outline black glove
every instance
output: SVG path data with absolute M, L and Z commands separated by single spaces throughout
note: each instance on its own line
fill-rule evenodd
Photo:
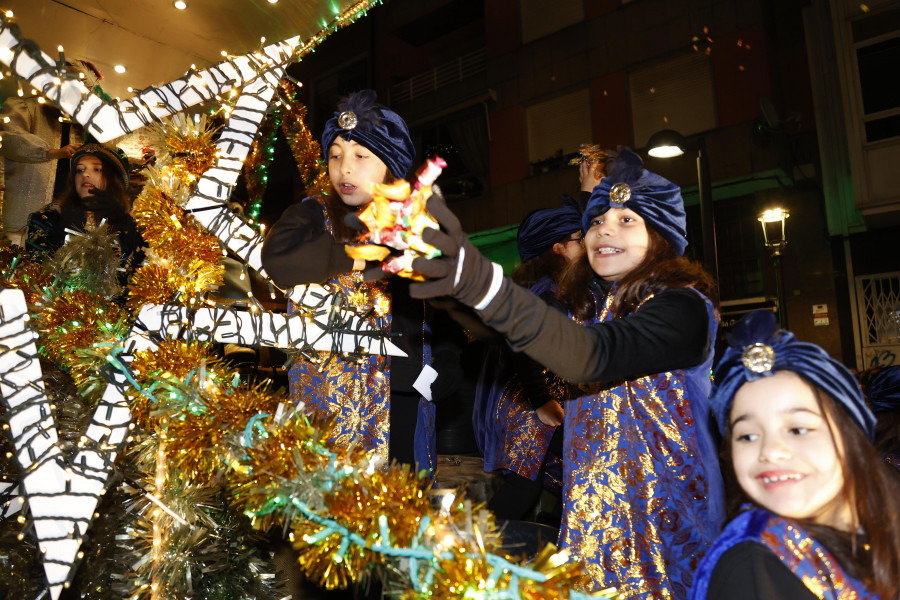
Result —
M 82 199 L 82 204 L 85 211 L 94 213 L 95 217 L 98 221 L 105 219 L 110 225 L 119 225 L 123 223 L 127 214 L 125 210 L 117 200 L 103 190 L 92 188 L 88 197 Z
M 351 212 L 344 215 L 344 223 L 350 228 L 361 232 L 368 231 L 368 227 L 360 220 L 356 213 Z
M 427 209 L 438 222 L 444 231 L 428 228 L 422 234 L 422 239 L 442 252 L 442 256 L 431 259 L 421 257 L 414 260 L 412 264 L 413 269 L 428 277 L 429 281 L 410 284 L 410 295 L 415 298 L 431 298 L 441 296 L 452 296 L 466 305 L 482 311 L 499 290 L 502 282 L 502 270 L 478 251 L 462 230 L 459 220 L 447 206 L 441 193 L 437 191 L 427 200 Z
M 60 210 L 60 224 L 63 229 L 79 230 L 84 230 L 86 218 L 84 208 L 80 203 L 72 202 L 64 203 Z

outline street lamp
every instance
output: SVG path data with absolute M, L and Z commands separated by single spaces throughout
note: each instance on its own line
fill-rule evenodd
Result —
M 787 330 L 787 323 L 786 310 L 783 304 L 784 300 L 783 268 L 781 261 L 781 257 L 787 242 L 786 235 L 785 223 L 790 214 L 782 208 L 774 208 L 763 211 L 757 218 L 762 227 L 765 246 L 771 250 L 776 276 L 776 292 L 779 320 L 782 328 Z
M 781 255 L 786 244 L 785 225 L 786 219 L 790 216 L 788 212 L 781 208 L 767 209 L 759 215 L 758 220 L 761 224 L 763 231 L 765 245 L 772 250 L 772 255 L 777 257 Z
M 700 204 L 702 237 L 704 250 L 702 262 L 718 283 L 718 270 L 714 212 L 708 159 L 706 153 L 705 140 L 702 136 L 697 138 L 697 142 L 690 142 L 679 132 L 669 129 L 664 129 L 653 134 L 648 141 L 648 155 L 657 158 L 669 158 L 683 155 L 686 150 L 693 150 L 697 152 L 698 187 Z

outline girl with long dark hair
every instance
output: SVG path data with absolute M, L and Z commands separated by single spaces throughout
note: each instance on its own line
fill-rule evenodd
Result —
M 734 599 L 897 598 L 900 591 L 900 490 L 896 470 L 882 460 L 872 443 L 876 424 L 853 374 L 816 345 L 798 341 L 791 333 L 777 328 L 772 312 L 756 311 L 736 324 L 716 374 L 716 385 L 711 402 L 724 437 L 727 474 L 736 490 L 733 512 L 737 513 L 700 565 L 692 593 L 694 600 Z

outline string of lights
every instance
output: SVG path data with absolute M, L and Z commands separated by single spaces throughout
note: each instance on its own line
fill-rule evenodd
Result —
M 10 432 L 24 474 L 19 488 L 22 495 L 13 500 L 22 506 L 26 499 L 35 534 L 38 539 L 52 596 L 56 598 L 70 579 L 78 557 L 82 538 L 93 519 L 94 511 L 112 472 L 116 454 L 127 439 L 131 417 L 124 393 L 128 385 L 125 376 L 115 377 L 104 394 L 79 444 L 80 450 L 71 461 L 65 460 L 60 451 L 54 418 L 54 407 L 45 396 L 34 333 L 28 325 L 29 315 L 23 292 L 15 289 L 0 290 L 0 391 L 7 409 L 5 428 Z
M 530 564 L 517 564 L 499 553 L 499 538 L 488 512 L 447 493 L 433 509 L 425 491 L 430 483 L 395 466 L 385 469 L 359 448 L 337 451 L 327 444 L 327 424 L 312 424 L 295 410 L 274 409 L 272 396 L 213 375 L 187 342 L 207 338 L 282 343 L 314 352 L 325 334 L 333 334 L 322 351 L 349 358 L 376 339 L 381 352 L 390 351 L 389 339 L 363 323 L 369 315 L 355 313 L 345 298 L 308 287 L 288 294 L 304 308 L 297 318 L 277 321 L 272 317 L 214 307 L 203 311 L 193 306 L 159 306 L 159 323 L 138 320 L 125 340 L 88 349 L 105 357 L 109 382 L 73 461 L 63 461 L 54 427 L 53 408 L 34 382 L 41 380 L 33 334 L 27 329 L 24 293 L 15 289 L 0 294 L 0 388 L 9 413 L 11 434 L 28 472 L 19 486 L 33 518 L 53 599 L 70 582 L 85 529 L 97 516 L 94 511 L 108 481 L 115 457 L 132 429 L 132 411 L 155 425 L 166 443 L 155 446 L 162 486 L 170 469 L 227 481 L 235 503 L 262 528 L 269 521 L 285 527 L 302 547 L 300 564 L 307 574 L 327 587 L 345 586 L 377 565 L 390 563 L 406 598 L 498 598 L 584 597 L 574 590 L 584 577 L 579 564 L 569 563 L 565 552 L 546 551 Z M 288 63 L 309 53 L 326 35 L 362 16 L 374 1 L 356 3 L 304 43 L 292 38 L 247 55 L 234 57 L 166 85 L 138 91 L 134 98 L 113 104 L 104 102 L 63 70 L 64 55 L 57 63 L 23 38 L 9 16 L 0 21 L 0 60 L 86 127 L 97 139 L 105 140 L 163 120 L 191 106 L 227 95 L 227 121 L 216 144 L 216 162 L 198 178 L 183 208 L 227 248 L 264 276 L 259 258 L 261 238 L 247 221 L 227 209 L 226 203 Z M 154 565 L 146 584 L 149 589 L 164 582 L 165 557 L 154 547 L 164 543 L 163 514 L 152 518 L 147 560 Z M 170 345 L 174 361 L 153 369 L 142 365 L 157 360 Z M 25 347 L 12 342 L 20 334 L 29 338 Z M 154 341 L 160 332 L 175 339 Z M 30 428 L 19 424 L 18 418 L 29 418 Z M 337 347 L 333 333 L 344 337 Z M 13 327 L 7 341 L 5 325 Z

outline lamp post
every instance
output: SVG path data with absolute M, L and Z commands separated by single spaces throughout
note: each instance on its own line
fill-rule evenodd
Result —
M 780 207 L 766 210 L 758 216 L 758 220 L 761 224 L 764 238 L 765 246 L 771 250 L 776 277 L 776 293 L 779 321 L 782 328 L 787 330 L 787 321 L 786 310 L 784 306 L 785 294 L 784 296 L 783 269 L 781 259 L 786 243 L 786 232 L 785 223 L 790 214 Z
M 690 142 L 681 134 L 675 130 L 665 129 L 653 134 L 648 141 L 648 155 L 657 158 L 669 158 L 683 155 L 686 150 L 693 150 L 697 152 L 697 164 L 699 199 L 700 203 L 702 236 L 704 252 L 703 257 L 703 262 L 706 269 L 718 283 L 718 269 L 714 213 L 709 166 L 705 145 L 705 140 L 702 136 L 697 138 L 697 142 Z

